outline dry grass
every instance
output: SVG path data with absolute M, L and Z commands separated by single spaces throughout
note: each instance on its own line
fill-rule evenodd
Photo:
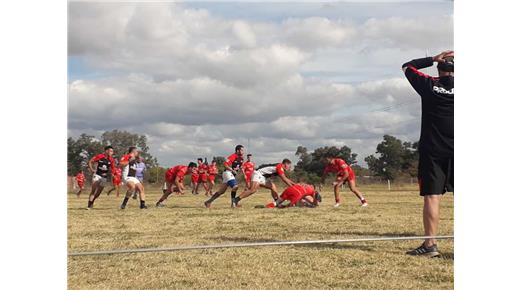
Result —
M 68 281 L 70 289 L 169 289 L 173 288 L 206 289 L 231 289 L 244 288 L 267 289 L 318 289 L 339 288 L 362 289 L 453 289 L 453 241 L 446 240 L 438 242 L 444 258 L 432 259 L 405 256 L 403 252 L 419 245 L 419 241 L 373 242 L 348 244 L 201 250 L 176 252 L 71 257 L 68 262 Z M 127 248 L 166 247 L 185 245 L 282 240 L 331 239 L 373 236 L 422 235 L 422 201 L 413 187 L 388 192 L 382 187 L 365 187 L 361 188 L 370 204 L 369 208 L 361 208 L 351 193 L 343 193 L 344 202 L 342 208 L 333 208 L 333 196 L 330 190 L 324 193 L 324 203 L 318 209 L 254 209 L 254 205 L 268 203 L 270 195 L 266 192 L 258 193 L 242 202 L 243 208 L 229 209 L 229 193 L 218 199 L 211 210 L 202 207 L 203 196 L 173 196 L 166 201 L 167 207 L 158 209 L 152 207 L 159 195 L 159 190 L 148 190 L 149 210 L 140 210 L 133 199 L 125 211 L 118 210 L 121 199 L 103 194 L 97 201 L 93 210 L 86 211 L 86 194 L 79 199 L 69 193 L 68 214 L 69 252 Z M 449 194 L 443 198 L 442 205 L 440 234 L 453 234 L 453 195 Z

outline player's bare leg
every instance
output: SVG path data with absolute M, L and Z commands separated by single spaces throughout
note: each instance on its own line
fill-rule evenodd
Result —
M 88 209 L 91 209 L 93 206 L 94 202 L 100 195 L 104 188 L 103 186 L 102 186 L 98 183 L 97 187 L 96 185 L 95 193 L 93 194 L 91 193 L 90 197 L 89 195 Z
M 355 180 L 348 180 L 348 185 L 352 193 L 354 193 L 358 198 L 361 202 L 363 207 L 364 206 L 368 206 L 368 204 L 366 200 L 363 196 L 361 192 L 357 189 L 356 185 Z
M 219 187 L 217 191 L 206 201 L 204 203 L 205 207 L 208 208 L 211 206 L 211 203 L 223 194 L 225 193 L 228 187 L 227 183 L 222 183 Z
M 273 200 L 276 202 L 279 197 L 278 193 L 277 192 L 277 188 L 275 184 L 269 181 L 265 187 L 269 189 L 270 189 Z
M 440 203 L 441 195 L 424 195 L 423 218 L 423 223 L 425 231 L 425 236 L 436 236 L 437 234 L 440 217 Z M 426 239 L 423 246 L 430 247 L 436 244 L 436 239 Z
M 335 202 L 336 202 L 334 206 L 335 207 L 339 207 L 340 205 L 341 200 L 340 199 L 340 194 L 341 184 L 336 182 L 335 182 L 334 186 L 334 190 Z
M 90 191 L 88 202 L 88 209 L 92 208 L 95 194 L 97 191 L 99 184 L 99 182 L 96 182 L 92 184 L 91 193 Z
M 136 186 L 137 190 L 139 191 L 140 207 L 142 209 L 146 209 L 147 207 L 145 203 L 145 192 L 144 185 L 140 183 L 139 182 Z

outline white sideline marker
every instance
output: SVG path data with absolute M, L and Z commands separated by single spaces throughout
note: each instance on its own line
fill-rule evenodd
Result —
M 101 255 L 122 254 L 139 253 L 162 252 L 193 250 L 228 248 L 251 247 L 274 246 L 292 245 L 313 244 L 324 244 L 345 243 L 366 242 L 389 241 L 412 240 L 421 240 L 429 238 L 442 239 L 453 239 L 455 236 L 412 236 L 408 237 L 378 237 L 354 239 L 321 240 L 311 240 L 289 241 L 264 242 L 248 243 L 215 244 L 211 245 L 199 245 L 161 248 L 124 249 L 100 251 L 76 252 L 68 253 L 68 256 L 86 256 Z

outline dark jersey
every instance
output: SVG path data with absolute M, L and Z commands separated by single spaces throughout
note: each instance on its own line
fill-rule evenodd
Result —
M 410 83 L 417 93 L 421 96 L 422 102 L 421 136 L 419 143 L 419 150 L 424 153 L 428 153 L 438 156 L 452 156 L 454 151 L 454 78 L 451 76 L 445 76 L 437 78 L 421 73 L 419 69 L 429 67 L 433 65 L 433 60 L 430 56 L 426 58 L 416 59 L 406 63 L 402 66 L 406 76 Z
M 99 154 L 95 156 L 94 155 L 93 162 L 97 162 L 97 165 L 96 174 L 103 177 L 108 177 L 108 174 L 109 170 L 113 170 L 111 171 L 113 172 L 115 165 L 114 159 L 111 157 L 107 156 L 104 154 Z
M 230 169 L 236 170 L 240 169 L 242 165 L 243 161 L 243 157 L 238 155 L 235 153 L 229 156 L 224 163 L 224 164 L 232 168 Z M 233 174 L 235 175 L 234 172 Z

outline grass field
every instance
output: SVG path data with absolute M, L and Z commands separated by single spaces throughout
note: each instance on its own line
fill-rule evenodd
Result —
M 266 289 L 323 289 L 338 288 L 361 289 L 453 289 L 453 240 L 443 240 L 438 242 L 443 257 L 433 259 L 405 256 L 404 252 L 419 245 L 421 241 L 393 241 L 346 244 L 201 250 L 174 252 L 70 257 L 68 261 L 68 283 L 70 289 L 166 289 L 177 288 L 200 289 L 232 289 L 243 288 Z M 229 193 L 218 199 L 210 210 L 202 207 L 205 196 L 171 196 L 166 202 L 166 208 L 152 207 L 159 196 L 159 189 L 147 191 L 148 210 L 139 210 L 137 201 L 131 199 L 126 210 L 118 210 L 121 199 L 102 194 L 91 211 L 85 210 L 88 192 L 78 199 L 72 194 L 68 194 L 68 251 L 73 252 L 130 248 L 169 247 L 185 245 L 290 240 L 357 238 L 372 236 L 399 236 L 422 235 L 422 201 L 414 186 L 388 192 L 384 187 L 361 186 L 370 206 L 362 209 L 352 193 L 343 193 L 343 207 L 333 208 L 334 199 L 330 187 L 325 191 L 322 205 L 315 209 L 294 208 L 286 209 L 257 209 L 252 207 L 269 202 L 270 195 L 264 190 L 243 201 L 242 208 L 229 209 Z M 442 201 L 440 235 L 453 234 L 453 194 L 447 194 Z

